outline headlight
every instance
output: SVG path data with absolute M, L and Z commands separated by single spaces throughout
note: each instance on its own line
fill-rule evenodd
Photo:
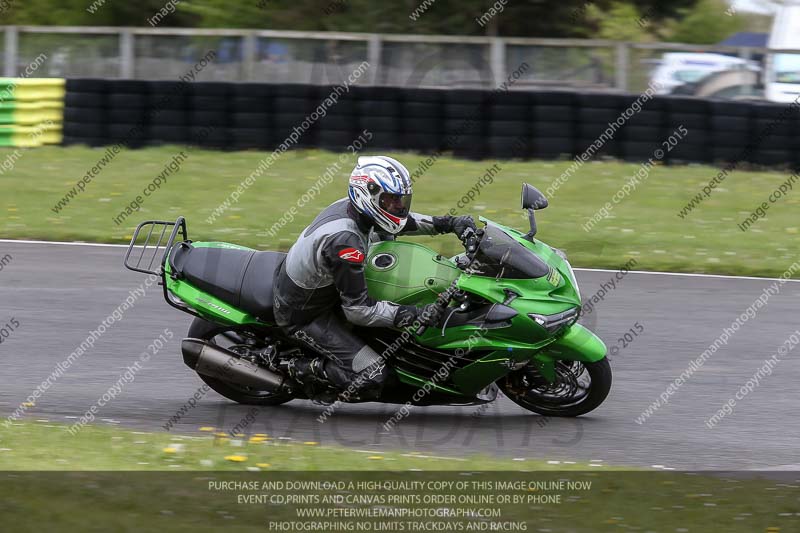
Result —
M 545 329 L 549 334 L 554 334 L 563 328 L 573 325 L 578 320 L 580 308 L 576 307 L 561 313 L 550 315 L 543 315 L 532 313 L 527 315 L 533 320 Z

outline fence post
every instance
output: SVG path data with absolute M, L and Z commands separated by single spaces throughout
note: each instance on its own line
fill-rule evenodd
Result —
M 254 81 L 257 46 L 257 37 L 255 32 L 249 32 L 247 35 L 243 36 L 242 48 L 243 54 L 243 77 L 244 81 Z
M 491 39 L 490 50 L 490 66 L 494 82 L 494 87 L 498 87 L 505 81 L 506 75 L 506 52 L 505 41 L 501 38 L 495 37 Z
M 376 85 L 378 82 L 378 71 L 380 67 L 381 59 L 381 52 L 382 42 L 380 36 L 377 34 L 371 34 L 368 41 L 367 58 L 370 68 L 369 85 Z
M 12 78 L 17 76 L 18 35 L 18 30 L 17 26 L 5 26 L 4 47 L 4 77 Z
M 119 75 L 121 79 L 131 79 L 135 77 L 134 58 L 134 34 L 132 28 L 122 28 L 119 35 L 120 59 L 120 70 Z
M 741 47 L 739 50 L 739 57 L 747 63 L 743 66 L 743 70 L 747 72 L 747 64 L 753 58 L 749 47 Z M 754 93 L 754 88 L 749 86 L 741 85 L 739 87 L 739 94 L 743 96 Z
M 616 89 L 622 92 L 628 92 L 628 77 L 630 53 L 630 45 L 626 42 L 619 42 L 616 46 L 615 84 Z

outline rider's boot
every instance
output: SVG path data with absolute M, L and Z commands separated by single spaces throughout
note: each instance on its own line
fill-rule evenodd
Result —
M 325 368 L 326 360 L 320 357 L 310 359 L 306 357 L 297 357 L 288 361 L 288 372 L 290 377 L 301 384 L 306 385 L 316 380 L 327 382 L 329 381 Z
M 336 398 L 336 394 L 333 390 L 332 385 L 325 368 L 327 360 L 321 357 L 311 359 L 304 357 L 297 357 L 288 361 L 287 370 L 290 377 L 301 384 L 305 390 L 309 398 L 316 403 L 328 405 L 334 402 Z

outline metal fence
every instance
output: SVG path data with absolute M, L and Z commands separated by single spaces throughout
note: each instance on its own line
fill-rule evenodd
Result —
M 498 86 L 524 62 L 529 66 L 514 84 L 513 89 L 554 87 L 587 90 L 642 92 L 659 73 L 658 69 L 672 53 L 712 54 L 716 57 L 738 58 L 732 68 L 736 95 L 755 94 L 766 49 L 687 45 L 668 43 L 631 43 L 595 40 L 365 34 L 359 33 L 150 28 L 5 26 L 2 30 L 2 68 L 5 76 L 136 78 L 141 79 L 175 79 L 187 73 L 210 49 L 216 53 L 213 63 L 195 75 L 204 81 L 255 81 L 259 82 L 329 84 L 341 83 L 363 60 L 370 64 L 370 74 L 359 79 L 360 84 L 429 87 L 460 87 L 489 88 Z M 684 71 L 677 83 L 696 84 L 697 71 Z M 28 67 L 41 55 L 46 58 L 33 74 Z

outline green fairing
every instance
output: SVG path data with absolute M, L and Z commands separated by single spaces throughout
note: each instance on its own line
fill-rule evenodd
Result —
M 527 314 L 554 315 L 580 306 L 581 302 L 575 278 L 567 262 L 543 242 L 526 240 L 523 233 L 481 218 L 484 222 L 498 227 L 535 254 L 550 268 L 550 273 L 543 277 L 531 279 L 512 279 L 488 277 L 461 271 L 456 265 L 455 259 L 445 258 L 423 245 L 401 241 L 383 241 L 370 247 L 364 269 L 371 298 L 411 305 L 430 304 L 457 279 L 457 288 L 493 303 L 503 303 L 507 298 L 506 289 L 520 295 L 507 305 L 518 313 L 501 327 L 485 328 L 479 324 L 468 324 L 441 329 L 431 328 L 414 339 L 421 345 L 440 350 L 481 350 L 486 354 L 473 363 L 452 373 L 447 382 L 452 385 L 437 384 L 405 372 L 397 372 L 402 381 L 417 386 L 425 385 L 441 392 L 471 396 L 508 374 L 515 367 L 527 362 L 535 363 L 544 377 L 551 381 L 555 378 L 554 364 L 556 360 L 599 361 L 605 357 L 606 347 L 598 337 L 578 324 L 572 325 L 554 337 Z M 167 260 L 167 289 L 207 319 L 226 324 L 261 324 L 256 318 L 182 281 L 171 279 Z M 248 248 L 221 242 L 195 242 L 194 247 Z

